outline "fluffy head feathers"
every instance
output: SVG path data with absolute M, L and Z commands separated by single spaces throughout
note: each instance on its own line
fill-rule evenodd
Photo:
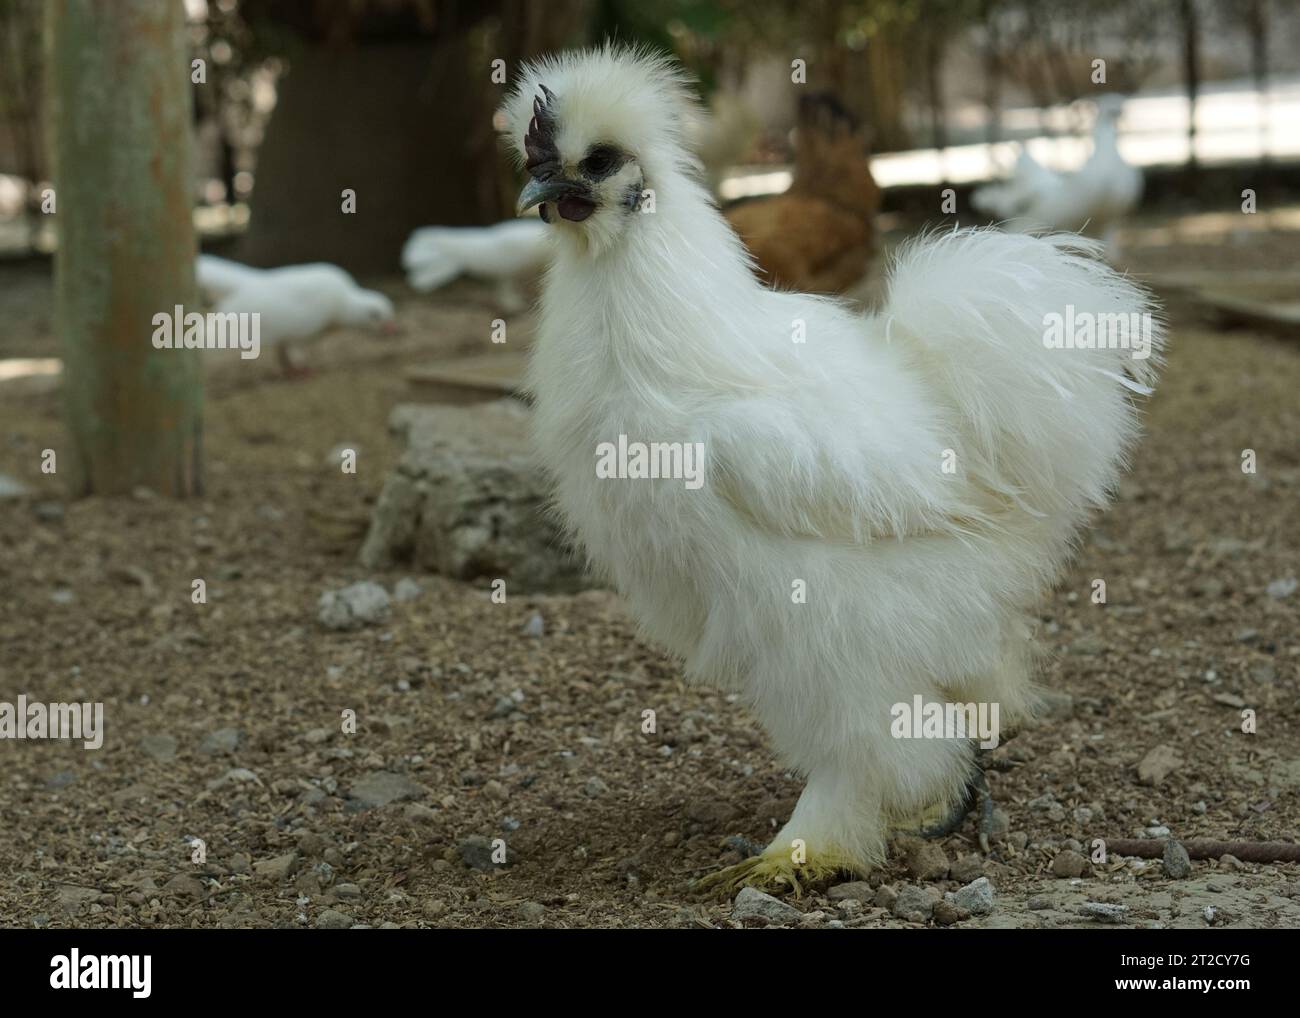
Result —
M 668 58 L 643 48 L 608 44 L 601 48 L 550 55 L 529 63 L 502 109 L 506 123 L 505 133 L 521 164 L 530 172 L 552 172 L 551 161 L 557 158 L 567 168 L 577 164 L 594 145 L 609 144 L 633 155 L 648 173 L 691 164 L 682 137 L 686 121 L 697 114 L 697 102 L 684 72 Z

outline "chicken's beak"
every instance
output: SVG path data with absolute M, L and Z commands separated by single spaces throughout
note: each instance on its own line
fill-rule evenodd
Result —
M 590 188 L 586 183 L 569 180 L 559 176 L 544 180 L 530 179 L 521 191 L 518 199 L 517 212 L 521 214 L 531 208 L 550 202 L 555 202 L 561 217 L 573 221 L 580 221 L 590 215 L 596 204 Z

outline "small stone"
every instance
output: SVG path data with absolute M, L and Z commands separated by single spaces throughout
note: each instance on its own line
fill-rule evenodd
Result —
M 1224 854 L 1218 858 L 1219 865 L 1227 869 L 1237 871 L 1244 871 L 1246 868 L 1245 864 L 1236 856 L 1229 854 Z
M 944 879 L 948 874 L 950 863 L 942 847 L 933 841 L 920 841 L 912 847 L 908 854 L 906 864 L 909 873 L 913 879 L 927 881 Z
M 1068 850 L 1058 854 L 1053 861 L 1051 869 L 1053 874 L 1059 878 L 1077 878 L 1082 876 L 1088 865 L 1087 861 L 1079 852 Z
M 1266 588 L 1267 595 L 1276 599 L 1284 599 L 1295 593 L 1300 583 L 1294 576 L 1271 581 Z
M 951 879 L 962 884 L 970 883 L 984 875 L 984 860 L 976 854 L 967 854 L 954 862 L 950 868 L 949 875 Z
M 1045 897 L 1033 897 L 1028 899 L 1025 906 L 1028 910 L 1035 911 L 1040 911 L 1052 908 L 1052 903 L 1050 899 Z
M 96 889 L 89 888 L 72 885 L 62 885 L 57 893 L 60 906 L 69 914 L 75 915 L 85 906 L 99 897 L 100 892 Z
M 271 881 L 282 881 L 296 871 L 298 864 L 298 856 L 296 852 L 292 852 L 258 861 L 254 865 L 255 874 L 260 878 Z
M 854 881 L 832 886 L 827 892 L 828 900 L 835 901 L 856 900 L 862 902 L 872 901 L 877 892 L 870 884 L 864 881 Z
M 457 850 L 463 862 L 472 869 L 483 871 L 490 871 L 496 868 L 496 864 L 493 858 L 493 847 L 491 842 L 485 837 L 474 835 L 463 840 L 458 846 Z
M 594 776 L 589 778 L 584 787 L 584 792 L 587 796 L 595 798 L 605 794 L 609 790 L 607 785 L 600 777 Z
M 361 901 L 361 889 L 355 884 L 334 884 L 334 897 L 338 898 L 342 901 Z
M 348 929 L 354 926 L 355 920 L 350 916 L 338 910 L 327 908 L 321 912 L 316 921 L 315 926 L 319 929 Z
M 918 922 L 928 921 L 932 915 L 935 906 L 941 898 L 935 888 L 912 885 L 907 885 L 899 891 L 890 909 L 894 915 L 907 921 Z
M 321 624 L 327 629 L 338 631 L 354 629 L 387 621 L 390 609 L 390 599 L 386 590 L 378 584 L 368 581 L 362 581 L 338 590 L 322 593 L 319 603 L 318 616 Z
M 28 487 L 10 475 L 0 474 L 0 499 L 14 499 L 26 496 L 31 491 Z
M 536 902 L 527 901 L 520 904 L 518 910 L 521 919 L 530 924 L 538 924 L 546 917 L 547 911 L 544 905 Z
M 1097 902 L 1085 902 L 1079 908 L 1079 913 L 1085 917 L 1104 923 L 1118 923 L 1123 921 L 1128 910 L 1125 905 Z
M 974 915 L 987 915 L 993 911 L 995 900 L 995 890 L 987 877 L 981 877 L 960 888 L 954 895 L 954 903 Z
M 145 735 L 140 742 L 140 748 L 147 755 L 159 762 L 168 762 L 175 759 L 177 751 L 177 740 L 172 736 L 163 734 Z
M 248 874 L 251 870 L 251 859 L 249 855 L 245 853 L 235 853 L 231 858 L 229 864 L 229 869 L 232 874 Z
M 970 913 L 954 903 L 946 900 L 941 900 L 934 906 L 933 915 L 935 923 L 941 926 L 949 926 L 970 918 Z
M 165 883 L 161 889 L 163 893 L 175 896 L 193 899 L 197 900 L 205 896 L 205 890 L 203 884 L 196 878 L 190 875 L 181 874 L 173 877 Z
M 513 714 L 518 710 L 518 704 L 511 698 L 507 696 L 500 696 L 496 700 L 490 713 L 490 717 L 496 719 L 508 717 Z
M 421 909 L 422 914 L 427 918 L 433 920 L 439 919 L 446 915 L 448 908 L 447 904 L 441 900 L 432 900 L 425 903 Z
M 199 752 L 208 755 L 217 755 L 234 753 L 240 742 L 243 734 L 236 728 L 223 728 L 211 732 L 204 736 L 199 746 Z
M 535 611 L 528 619 L 523 628 L 524 634 L 530 637 L 537 638 L 541 638 L 544 634 L 545 627 L 542 615 Z
M 1166 875 L 1172 879 L 1183 879 L 1190 875 L 1192 869 L 1189 855 L 1183 844 L 1175 839 L 1170 838 L 1165 845 L 1163 856 L 1163 865 Z
M 423 797 L 426 790 L 420 785 L 403 775 L 382 771 L 375 771 L 363 777 L 352 786 L 349 798 L 361 808 L 373 808 L 385 806 L 395 802 Z
M 783 926 L 798 923 L 802 918 L 802 913 L 792 906 L 751 886 L 746 886 L 740 890 L 735 899 L 732 912 L 732 918 L 739 921 L 752 920 L 760 920 L 769 925 Z
M 892 912 L 895 903 L 898 897 L 898 893 L 896 889 L 890 885 L 885 884 L 880 886 L 876 891 L 872 903 L 873 907 L 885 909 Z
M 1183 759 L 1172 747 L 1162 744 L 1150 750 L 1138 765 L 1138 774 L 1140 782 L 1145 785 L 1156 786 L 1183 764 Z
M 393 597 L 398 602 L 408 602 L 417 599 L 423 591 L 420 585 L 414 580 L 408 577 L 404 577 L 398 581 L 394 588 Z
M 43 501 L 35 504 L 33 508 L 35 514 L 41 522 L 54 523 L 62 522 L 65 517 L 65 508 L 62 502 Z

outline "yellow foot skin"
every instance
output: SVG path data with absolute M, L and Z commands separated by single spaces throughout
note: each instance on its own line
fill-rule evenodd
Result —
M 769 847 L 763 853 L 701 877 L 693 883 L 693 889 L 700 892 L 730 896 L 744 886 L 751 886 L 769 893 L 792 893 L 798 899 L 805 889 L 815 887 L 831 880 L 841 874 L 859 872 L 860 868 L 851 862 L 845 854 L 832 852 L 818 853 L 807 851 L 804 863 L 795 864 L 792 851 L 784 849 L 776 851 Z

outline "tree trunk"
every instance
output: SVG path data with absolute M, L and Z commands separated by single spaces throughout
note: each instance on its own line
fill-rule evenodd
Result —
M 52 142 L 59 244 L 55 262 L 55 318 L 63 349 L 66 416 L 72 440 L 70 486 L 74 494 L 128 492 L 140 485 L 173 497 L 197 493 L 201 485 L 201 352 L 153 348 L 154 315 L 194 305 L 194 236 L 191 205 L 191 101 L 183 4 L 148 0 L 52 0 L 47 10 L 50 50 L 48 95 L 53 116 Z

